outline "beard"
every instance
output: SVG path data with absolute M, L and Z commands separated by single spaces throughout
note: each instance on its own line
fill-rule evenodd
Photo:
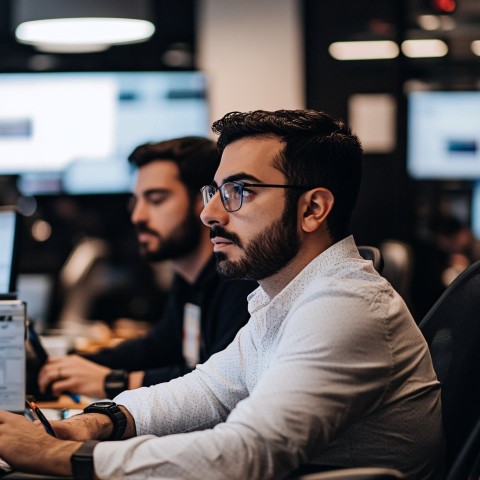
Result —
M 159 241 L 159 247 L 155 250 L 149 250 L 146 245 L 140 244 L 140 252 L 143 258 L 152 263 L 168 260 L 173 260 L 187 255 L 191 253 L 199 246 L 201 234 L 201 229 L 204 227 L 199 218 L 195 213 L 193 203 L 187 212 L 185 219 L 174 229 L 168 237 L 162 237 L 157 231 L 149 229 L 145 223 L 138 223 L 135 227 L 137 233 L 145 232 L 156 237 Z
M 286 207 L 282 217 L 274 221 L 262 232 L 256 236 L 244 247 L 238 235 L 227 231 L 220 226 L 212 226 L 210 234 L 211 238 L 218 236 L 228 239 L 244 251 L 244 257 L 237 261 L 232 261 L 222 252 L 216 252 L 217 270 L 222 277 L 232 279 L 261 280 L 276 274 L 290 262 L 297 254 L 300 247 L 300 243 L 295 224 L 295 216 L 290 215 L 289 209 Z

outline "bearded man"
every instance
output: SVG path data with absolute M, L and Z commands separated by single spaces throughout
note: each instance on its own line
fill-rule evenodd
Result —
M 58 440 L 15 414 L 0 411 L 0 455 L 15 467 L 44 474 L 73 475 L 75 480 L 124 478 L 215 479 L 282 479 L 325 468 L 373 466 L 395 468 L 410 480 L 442 479 L 442 427 L 440 389 L 426 343 L 400 295 L 360 256 L 348 225 L 360 185 L 362 152 L 358 138 L 341 122 L 314 110 L 281 111 L 232 112 L 214 124 L 222 157 L 212 182 L 203 187 L 202 221 L 209 226 L 219 270 L 225 277 L 255 279 L 260 285 L 248 298 L 250 319 L 230 345 L 185 376 L 152 387 L 123 392 L 111 402 L 90 405 L 81 414 L 53 424 Z
M 100 398 L 112 398 L 124 390 L 161 383 L 191 371 L 197 363 L 204 362 L 214 353 L 224 349 L 249 318 L 246 297 L 258 284 L 251 282 L 220 279 L 216 271 L 208 229 L 199 218 L 202 207 L 200 188 L 212 179 L 219 164 L 220 156 L 213 141 L 197 137 L 186 137 L 155 143 L 147 143 L 136 148 L 129 157 L 129 162 L 138 169 L 131 207 L 131 220 L 136 229 L 141 253 L 150 262 L 170 260 L 175 274 L 164 316 L 146 337 L 127 341 L 114 348 L 105 349 L 98 353 L 89 355 L 73 355 L 51 359 L 39 373 L 39 387 L 44 392 L 50 384 L 54 395 L 69 392 Z

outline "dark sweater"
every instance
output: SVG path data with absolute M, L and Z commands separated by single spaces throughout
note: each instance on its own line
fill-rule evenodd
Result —
M 126 341 L 114 348 L 105 349 L 95 354 L 83 355 L 87 359 L 114 369 L 123 369 L 129 371 L 145 371 L 143 385 L 148 386 L 171 380 L 192 370 L 187 364 L 182 353 L 182 342 L 184 307 L 187 302 L 197 305 L 201 308 L 201 335 L 200 362 L 204 362 L 213 354 L 224 349 L 233 339 L 238 331 L 249 319 L 246 296 L 258 286 L 256 282 L 237 280 L 225 280 L 220 278 L 215 269 L 215 260 L 213 256 L 194 283 L 190 284 L 178 275 L 175 275 L 163 317 L 146 337 Z

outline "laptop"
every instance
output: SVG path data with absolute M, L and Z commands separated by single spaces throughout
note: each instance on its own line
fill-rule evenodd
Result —
M 18 238 L 17 239 L 18 223 L 18 215 L 14 207 L 0 207 L 0 299 L 7 299 L 15 298 L 16 284 L 16 258 Z

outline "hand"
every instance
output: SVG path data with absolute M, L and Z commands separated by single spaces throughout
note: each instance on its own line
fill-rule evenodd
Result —
M 95 397 L 101 398 L 106 396 L 104 385 L 105 378 L 111 371 L 111 369 L 85 359 L 77 355 L 70 355 L 65 357 L 53 358 L 48 361 L 39 372 L 38 381 L 40 390 L 44 392 L 50 384 L 53 392 L 52 393 L 57 396 L 64 392 L 68 392 Z
M 133 389 L 139 388 L 143 386 L 143 379 L 145 374 L 146 373 L 142 371 L 139 371 L 135 372 L 130 372 L 129 374 L 128 389 L 132 390 Z
M 43 428 L 31 422 L 21 415 L 0 411 L 0 456 L 14 468 L 26 472 L 31 472 L 52 475 L 71 476 L 70 456 L 80 447 L 80 443 L 72 441 L 63 441 L 48 435 Z

